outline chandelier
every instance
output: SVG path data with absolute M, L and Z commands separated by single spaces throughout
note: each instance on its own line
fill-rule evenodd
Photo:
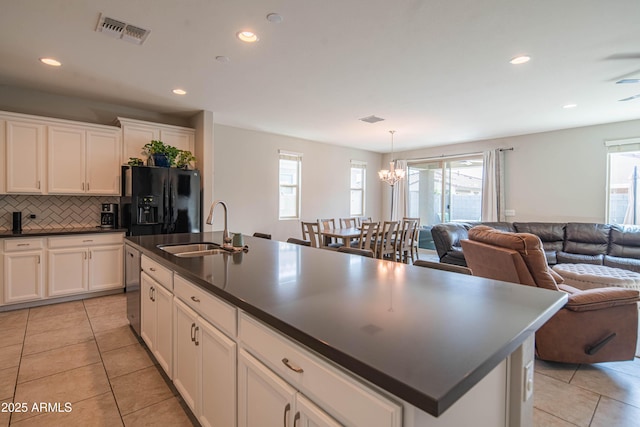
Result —
M 393 158 L 394 149 L 393 151 L 393 139 L 395 131 L 393 130 L 388 131 L 391 135 L 391 160 L 389 163 L 389 170 L 382 170 L 378 171 L 378 173 L 380 180 L 392 186 L 394 186 L 398 181 L 402 180 L 405 176 L 405 171 L 402 169 L 396 169 L 395 165 L 395 161 Z

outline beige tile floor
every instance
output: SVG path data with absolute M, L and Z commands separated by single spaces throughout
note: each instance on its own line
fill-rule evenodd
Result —
M 0 313 L 0 404 L 5 403 L 0 412 L 0 426 L 136 426 L 140 425 L 181 426 L 197 425 L 183 408 L 184 404 L 173 387 L 168 385 L 146 350 L 131 331 L 126 320 L 126 298 L 124 294 L 8 312 Z M 640 358 L 633 361 L 585 365 L 554 364 L 536 360 L 534 403 L 534 427 L 588 426 L 593 427 L 640 427 Z M 33 403 L 50 403 L 71 404 L 71 412 L 49 412 L 33 410 Z M 11 402 L 27 404 L 27 412 L 6 412 Z
M 120 294 L 110 296 L 0 313 L 0 426 L 136 426 L 147 425 L 170 426 L 190 426 L 197 425 L 183 408 L 184 404 L 173 387 L 168 384 L 148 354 L 145 346 L 140 344 L 128 325 L 126 314 L 126 295 Z M 49 411 L 39 408 L 40 403 L 60 404 L 60 411 Z M 16 403 L 25 404 L 26 411 L 16 412 Z M 70 411 L 65 412 L 67 401 Z

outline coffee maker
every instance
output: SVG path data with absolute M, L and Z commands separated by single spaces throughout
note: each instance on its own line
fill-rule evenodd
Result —
M 118 205 L 114 203 L 102 203 L 101 207 L 100 226 L 102 228 L 118 228 Z

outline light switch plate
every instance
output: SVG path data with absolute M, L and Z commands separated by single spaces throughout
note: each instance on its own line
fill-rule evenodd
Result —
M 511 209 L 506 209 L 505 212 L 505 216 L 515 216 L 515 210 Z

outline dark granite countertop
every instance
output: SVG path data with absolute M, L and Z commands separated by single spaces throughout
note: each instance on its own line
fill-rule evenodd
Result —
M 222 243 L 222 232 L 210 233 L 127 237 L 127 241 L 142 250 L 143 254 L 166 265 L 180 275 L 254 316 L 293 339 L 405 401 L 435 416 L 440 415 L 515 350 L 565 304 L 567 296 L 563 293 L 442 271 L 245 236 L 244 241 L 249 247 L 249 253 L 230 255 L 215 255 L 196 258 L 178 258 L 158 249 L 156 245 L 205 241 Z
M 122 232 L 126 233 L 127 229 L 114 228 L 108 229 L 97 226 L 95 227 L 63 228 L 55 229 L 42 229 L 24 230 L 18 234 L 11 231 L 0 231 L 0 238 L 38 237 L 79 234 L 104 233 Z

